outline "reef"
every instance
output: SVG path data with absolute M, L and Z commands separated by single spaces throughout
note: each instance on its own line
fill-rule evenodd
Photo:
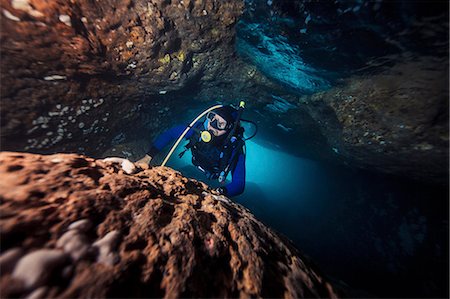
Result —
M 85 0 L 75 1 L 1 0 L 1 32 L 0 36 L 2 109 L 1 114 L 1 141 L 3 150 L 19 150 L 45 152 L 59 152 L 63 151 L 98 154 L 110 147 L 114 140 L 128 128 L 134 128 L 136 123 L 142 123 L 139 112 L 145 103 L 152 105 L 151 113 L 145 116 L 153 120 L 150 132 L 165 123 L 160 112 L 171 107 L 164 96 L 174 90 L 181 90 L 192 83 L 208 82 L 222 74 L 234 58 L 234 26 L 243 10 L 243 1 L 236 0 L 219 3 L 213 0 L 199 1 L 184 0 L 166 1 L 155 0 L 151 1 L 115 0 L 93 2 Z
M 0 157 L 0 206 L 1 210 L 0 227 L 2 246 L 0 260 L 1 271 L 0 285 L 3 297 L 51 298 L 98 297 L 233 297 L 237 298 L 264 297 L 308 298 L 315 297 L 338 297 L 336 290 L 319 270 L 285 238 L 258 221 L 248 210 L 211 190 L 203 183 L 183 177 L 180 173 L 165 167 L 142 169 L 123 159 L 98 160 L 74 154 L 43 155 L 9 152 L 1 152 Z

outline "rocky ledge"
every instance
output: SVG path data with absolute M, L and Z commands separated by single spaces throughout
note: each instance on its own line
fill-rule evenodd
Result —
M 341 86 L 309 96 L 302 96 L 299 101 L 309 112 L 312 118 L 319 124 L 321 132 L 334 151 L 335 157 L 345 163 L 370 170 L 409 178 L 418 181 L 443 185 L 448 184 L 449 125 L 448 76 L 448 60 L 429 57 L 400 63 L 375 75 L 367 76 L 355 76 L 348 80 Z
M 127 160 L 98 160 L 74 154 L 39 155 L 22 153 L 2 152 L 0 156 L 0 192 L 1 272 L 0 285 L 3 297 L 51 298 L 98 297 L 238 297 L 242 298 L 255 297 L 337 297 L 336 291 L 317 269 L 286 239 L 268 228 L 243 207 L 216 193 L 200 182 L 186 178 L 170 168 L 160 167 L 140 170 Z
M 0 0 L 0 51 L 2 58 L 0 62 L 1 95 L 2 104 L 0 125 L 3 150 L 14 150 L 37 151 L 46 153 L 63 152 L 100 153 L 109 147 L 110 142 L 120 140 L 120 133 L 140 122 L 140 109 L 146 105 L 154 105 L 150 118 L 158 124 L 162 112 L 168 117 L 169 101 L 165 95 L 190 86 L 212 81 L 223 74 L 236 59 L 234 52 L 235 25 L 242 12 L 244 4 L 242 0 L 222 1 L 207 0 L 203 1 L 179 0 L 170 1 L 156 0 L 49 1 L 35 0 Z

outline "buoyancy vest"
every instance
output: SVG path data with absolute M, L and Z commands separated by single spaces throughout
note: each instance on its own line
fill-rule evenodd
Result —
M 216 145 L 211 143 L 202 142 L 200 135 L 200 131 L 196 131 L 190 138 L 186 148 L 191 149 L 192 155 L 192 163 L 205 174 L 208 179 L 217 179 L 221 182 L 224 182 L 229 172 L 234 167 L 239 155 L 243 150 L 244 142 L 241 136 L 242 133 L 230 138 L 227 144 Z

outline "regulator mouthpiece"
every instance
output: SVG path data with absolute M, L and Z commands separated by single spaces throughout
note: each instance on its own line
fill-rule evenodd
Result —
M 201 134 L 201 138 L 203 142 L 207 143 L 211 141 L 212 137 L 210 132 L 208 131 L 202 131 Z

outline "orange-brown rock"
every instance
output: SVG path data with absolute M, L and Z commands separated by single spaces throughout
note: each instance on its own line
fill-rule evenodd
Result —
M 276 233 L 255 218 L 248 210 L 211 190 L 203 183 L 186 178 L 170 168 L 157 167 L 128 174 L 118 164 L 71 154 L 60 154 L 47 156 L 3 151 L 0 155 L 1 245 L 1 285 L 2 297 L 31 296 L 35 298 L 54 297 L 211 297 L 285 297 L 289 298 L 312 297 L 337 297 L 334 288 L 304 256 L 285 238 Z

